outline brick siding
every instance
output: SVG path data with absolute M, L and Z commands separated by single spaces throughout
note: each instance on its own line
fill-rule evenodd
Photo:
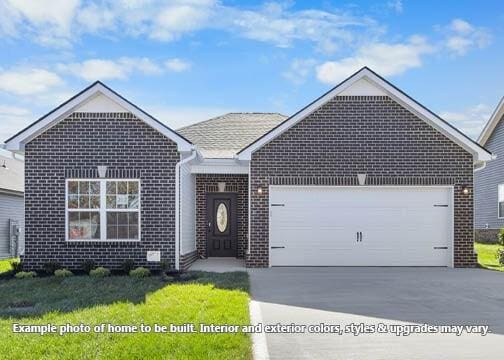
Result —
M 191 252 L 186 254 L 181 254 L 179 259 L 180 269 L 181 271 L 185 271 L 189 269 L 192 264 L 198 259 L 198 252 L 199 251 L 195 250 Z
M 40 269 L 46 261 L 55 260 L 65 267 L 76 270 L 85 259 L 92 259 L 99 265 L 114 269 L 119 267 L 124 259 L 134 259 L 137 265 L 154 269 L 159 265 L 146 262 L 146 252 L 150 250 L 161 250 L 161 258 L 170 262 L 172 269 L 175 264 L 175 167 L 179 159 L 176 144 L 129 113 L 73 113 L 69 117 L 28 143 L 25 150 L 25 197 L 26 211 L 24 264 L 27 269 Z M 122 177 L 139 176 L 141 183 L 141 242 L 65 242 L 65 179 L 70 175 L 97 178 L 96 165 L 108 165 L 107 177 Z
M 248 175 L 234 174 L 198 174 L 196 177 L 196 236 L 197 248 L 199 256 L 203 258 L 207 258 L 206 233 L 207 235 L 206 198 L 206 192 L 217 192 L 217 182 L 226 182 L 226 192 L 233 192 L 237 193 L 237 224 L 238 228 L 237 235 L 238 239 L 237 248 L 238 257 L 243 258 L 245 254 L 247 246 L 248 224 Z
M 268 232 L 269 225 L 268 186 L 274 182 L 283 183 L 295 182 L 300 185 L 314 185 L 332 182 L 336 185 L 345 179 L 356 179 L 357 173 L 366 173 L 376 186 L 403 184 L 428 185 L 439 184 L 455 186 L 454 195 L 454 262 L 455 266 L 473 266 L 477 263 L 473 248 L 473 160 L 470 154 L 387 96 L 342 96 L 333 99 L 303 120 L 252 154 L 251 170 L 251 247 L 247 262 L 247 267 L 265 267 L 269 265 Z M 461 193 L 462 186 L 468 186 L 471 191 L 466 196 Z M 256 192 L 260 186 L 263 190 L 262 195 Z

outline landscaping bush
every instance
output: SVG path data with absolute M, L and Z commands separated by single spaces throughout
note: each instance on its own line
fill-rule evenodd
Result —
M 162 260 L 160 263 L 160 267 L 162 272 L 167 272 L 170 268 L 170 264 L 168 260 Z
M 142 267 L 139 267 L 135 269 L 130 271 L 129 274 L 132 277 L 142 278 L 149 277 L 150 275 L 150 270 L 146 268 Z
M 15 259 L 17 260 L 11 260 L 10 263 L 12 270 L 15 273 L 21 272 L 23 269 L 23 263 L 19 260 Z
M 122 270 L 126 273 L 124 274 L 129 274 L 135 267 L 135 261 L 132 259 L 128 259 L 124 260 L 121 266 Z
M 499 263 L 499 265 L 504 266 L 504 249 L 499 249 L 497 252 L 496 257 Z
M 58 261 L 53 260 L 46 262 L 43 266 L 43 268 L 44 272 L 50 275 L 53 275 L 55 271 L 61 268 L 61 266 Z
M 105 277 L 110 276 L 110 270 L 106 268 L 102 267 L 97 267 L 97 268 L 90 271 L 89 274 L 90 276 L 95 277 Z
M 73 276 L 73 274 L 70 270 L 64 269 L 57 269 L 59 270 L 55 270 L 54 275 L 57 277 L 69 277 Z
M 504 228 L 501 228 L 498 235 L 498 242 L 500 245 L 504 245 Z
M 90 271 L 95 269 L 96 267 L 96 265 L 94 261 L 90 259 L 86 259 L 88 260 L 84 260 L 81 264 L 81 269 L 88 274 L 90 273 Z
M 38 275 L 33 271 L 28 272 L 22 271 L 21 271 L 17 273 L 16 272 L 15 277 L 19 279 L 32 278 L 36 277 Z

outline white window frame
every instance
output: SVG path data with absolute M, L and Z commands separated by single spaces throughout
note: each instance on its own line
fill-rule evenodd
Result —
M 141 242 L 141 183 L 140 179 L 120 178 L 121 179 L 115 178 L 99 179 L 93 178 L 68 178 L 65 183 L 65 241 L 70 242 L 98 242 L 102 243 L 107 242 Z M 92 181 L 100 183 L 100 209 L 89 209 L 90 212 L 99 212 L 100 216 L 100 239 L 69 239 L 69 226 L 68 221 L 70 212 L 83 212 L 88 210 L 86 209 L 69 209 L 68 204 L 68 190 L 69 182 L 74 181 Z M 137 209 L 108 209 L 106 201 L 107 182 L 118 182 L 117 181 L 138 182 L 138 192 L 139 200 Z M 138 212 L 138 239 L 107 239 L 107 212 Z
M 504 183 L 500 184 L 498 184 L 497 195 L 497 218 L 500 219 L 504 219 L 504 213 L 502 214 L 500 214 L 500 203 L 503 202 L 504 202 Z M 503 201 L 500 201 L 500 191 L 502 188 L 502 193 Z

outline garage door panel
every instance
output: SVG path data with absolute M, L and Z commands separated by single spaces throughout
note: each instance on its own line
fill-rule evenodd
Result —
M 270 208 L 270 226 L 271 264 L 275 266 L 303 265 L 308 266 L 448 266 L 451 261 L 452 214 L 450 188 L 364 187 L 347 188 L 343 187 L 317 187 L 271 187 L 270 192 L 270 203 L 278 205 Z M 362 236 L 360 242 L 358 234 Z

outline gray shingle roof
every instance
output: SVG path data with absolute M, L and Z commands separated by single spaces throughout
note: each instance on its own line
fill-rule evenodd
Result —
M 285 120 L 288 117 L 278 113 L 230 113 L 178 129 L 178 132 L 195 144 L 203 155 L 207 158 L 232 158 L 237 152 L 257 139 Z

